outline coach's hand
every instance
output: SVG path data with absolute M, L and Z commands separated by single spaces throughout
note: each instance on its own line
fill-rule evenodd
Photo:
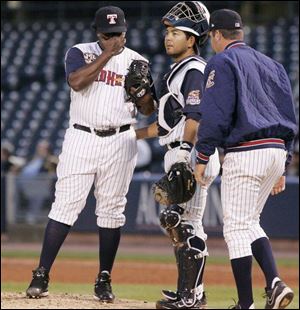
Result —
M 286 178 L 285 176 L 281 176 L 278 181 L 277 181 L 273 187 L 272 191 L 271 192 L 271 196 L 276 195 L 280 193 L 285 190 L 285 184 Z
M 206 170 L 206 165 L 202 164 L 196 164 L 194 172 L 194 175 L 197 182 L 198 184 L 199 182 L 200 186 L 206 186 L 207 184 L 207 182 L 204 176 L 205 168 Z

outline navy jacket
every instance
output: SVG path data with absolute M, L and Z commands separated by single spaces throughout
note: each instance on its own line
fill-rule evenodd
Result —
M 197 161 L 204 164 L 208 162 L 209 156 L 213 154 L 216 147 L 221 147 L 227 150 L 231 147 L 238 146 L 243 142 L 269 138 L 276 138 L 284 140 L 285 147 L 290 154 L 287 163 L 291 158 L 293 140 L 297 132 L 297 126 L 291 86 L 287 73 L 281 64 L 248 46 L 244 42 L 236 41 L 228 45 L 224 51 L 211 58 L 206 67 L 204 77 L 206 87 L 201 102 L 200 110 L 201 116 L 201 124 L 199 128 L 196 149 L 198 153 Z M 255 148 L 270 147 L 279 147 L 278 143 L 259 145 Z

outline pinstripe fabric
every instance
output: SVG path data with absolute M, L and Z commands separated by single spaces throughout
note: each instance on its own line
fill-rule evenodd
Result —
M 99 73 L 97 80 L 81 91 L 76 92 L 71 89 L 70 124 L 78 123 L 82 125 L 99 129 L 110 127 L 119 127 L 126 124 L 132 124 L 136 121 L 132 116 L 133 103 L 125 103 L 126 96 L 124 86 L 125 76 L 131 63 L 135 59 L 141 59 L 147 61 L 145 58 L 129 48 L 125 48 L 122 53 L 111 58 Z M 97 42 L 79 44 L 74 46 L 82 51 L 83 54 L 93 54 L 97 56 L 101 55 L 102 51 Z
M 208 185 L 204 187 L 200 187 L 197 183 L 196 191 L 194 196 L 191 200 L 184 204 L 179 204 L 185 210 L 182 216 L 183 223 L 184 222 L 192 224 L 195 229 L 196 234 L 200 239 L 206 240 L 207 236 L 204 232 L 202 224 L 202 220 L 206 204 L 207 196 L 207 191 L 214 179 L 218 176 L 220 168 L 219 155 L 217 148 L 215 152 L 211 157 L 208 164 L 206 170 L 205 175 L 208 180 Z M 165 155 L 164 162 L 165 172 L 168 172 L 170 168 L 176 161 L 176 154 L 179 148 L 178 147 L 168 151 Z M 195 165 L 196 153 L 194 148 L 191 157 L 191 162 L 193 168 Z
M 137 157 L 137 146 L 135 132 L 133 128 L 124 132 L 106 137 L 96 136 L 93 131 L 89 133 L 73 128 L 74 123 L 101 130 L 111 127 L 116 128 L 126 124 L 132 124 L 136 122 L 132 102 L 125 102 L 124 78 L 133 59 L 146 59 L 131 49 L 125 48 L 120 54 L 111 58 L 99 73 L 97 78 L 92 84 L 81 91 L 74 92 L 71 88 L 70 127 L 66 132 L 57 170 L 58 180 L 56 184 L 55 200 L 49 214 L 49 218 L 72 226 L 85 206 L 87 197 L 94 182 L 95 189 L 97 225 L 104 228 L 117 228 L 124 225 L 125 217 L 123 213 L 126 203 L 126 196 L 136 163 Z M 99 56 L 102 52 L 97 42 L 74 45 L 81 50 L 87 63 L 93 58 Z
M 159 144 L 162 146 L 177 141 L 183 141 L 184 130 L 185 126 L 186 118 L 185 116 L 182 116 L 182 118 L 179 122 L 166 136 L 160 137 L 159 138 Z
M 109 228 L 117 228 L 125 224 L 125 218 L 123 214 L 126 202 L 125 196 L 128 190 L 133 171 L 136 164 L 137 154 L 136 136 L 133 128 L 127 131 L 108 137 L 101 137 L 79 130 L 73 128 L 69 128 L 66 133 L 57 169 L 58 180 L 56 184 L 55 199 L 49 214 L 49 218 L 72 226 L 85 206 L 86 199 L 94 181 L 95 184 L 95 196 L 97 200 L 96 213 L 98 226 Z
M 221 187 L 221 196 L 224 219 L 224 237 L 228 247 L 230 259 L 233 259 L 242 257 L 252 255 L 251 246 L 252 242 L 262 237 L 267 237 L 259 222 L 261 213 L 268 197 L 274 185 L 283 173 L 286 159 L 286 151 L 281 149 L 271 148 L 231 153 L 226 154 L 222 168 L 223 168 Z

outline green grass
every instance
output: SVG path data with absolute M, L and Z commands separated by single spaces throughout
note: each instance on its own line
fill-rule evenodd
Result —
M 113 283 L 113 289 L 118 298 L 142 300 L 150 302 L 154 302 L 162 297 L 160 292 L 162 288 L 173 289 L 172 285 L 168 286 L 156 285 L 146 285 L 140 284 L 136 285 L 130 284 L 121 284 Z M 224 309 L 233 304 L 232 298 L 237 299 L 235 287 L 211 285 L 205 287 L 209 304 L 209 308 L 218 309 Z M 170 255 L 134 253 L 130 254 L 119 252 L 115 261 L 125 262 L 123 261 L 131 261 L 158 263 L 175 263 L 174 255 Z M 87 284 L 73 283 L 50 283 L 50 293 L 57 293 L 93 294 L 93 287 L 92 283 Z M 98 255 L 97 251 L 80 252 L 76 251 L 64 250 L 57 256 L 59 260 L 73 259 L 98 260 Z M 4 250 L 0 256 L 4 258 L 17 258 L 22 259 L 27 258 L 39 259 L 40 251 L 14 250 Z M 24 293 L 29 283 L 2 282 L 1 287 L 1 292 L 20 292 Z M 295 272 L 298 272 L 299 264 L 299 257 L 292 258 L 277 258 L 278 267 L 286 267 L 295 268 Z M 263 309 L 265 301 L 262 296 L 264 292 L 264 287 L 254 287 L 254 291 L 255 305 L 256 309 Z M 228 265 L 230 260 L 225 256 L 209 256 L 206 264 Z M 288 309 L 299 309 L 299 287 L 293 287 L 295 293 L 295 297 Z M 253 265 L 257 265 L 255 261 Z
M 119 252 L 117 255 L 117 261 L 137 261 L 141 262 L 162 263 L 174 263 L 175 259 L 173 255 L 169 255 L 153 254 L 152 255 L 140 253 L 133 253 L 127 254 Z M 61 251 L 58 256 L 58 259 L 79 259 L 94 260 L 98 260 L 98 255 L 97 251 L 91 252 L 64 251 Z M 39 258 L 40 252 L 36 251 L 16 250 L 12 251 L 8 250 L 3 250 L 1 253 L 1 257 L 6 258 Z M 278 266 L 289 267 L 299 267 L 299 257 L 294 257 L 292 258 L 280 258 L 276 259 Z M 209 264 L 213 264 L 222 265 L 229 263 L 229 258 L 225 256 L 209 256 L 208 261 Z M 253 264 L 256 264 L 255 260 Z
M 114 291 L 118 298 L 142 300 L 150 302 L 154 302 L 162 297 L 161 296 L 160 292 L 162 288 L 173 289 L 175 288 L 171 286 L 162 287 L 161 285 L 145 285 L 137 284 L 139 285 L 127 284 L 113 284 Z M 206 286 L 205 288 L 207 295 L 209 308 L 218 309 L 224 309 L 233 304 L 232 298 L 236 299 L 236 291 L 234 287 L 222 286 L 217 286 Z M 49 285 L 50 293 L 55 293 L 84 294 L 93 294 L 93 288 L 92 284 L 55 283 Z M 29 283 L 18 283 L 9 282 L 1 284 L 1 292 L 25 292 L 25 291 Z M 254 287 L 254 293 L 255 305 L 256 309 L 264 309 L 265 300 L 262 296 L 263 292 L 263 288 Z M 293 288 L 295 293 L 294 299 L 288 309 L 299 309 L 299 287 Z

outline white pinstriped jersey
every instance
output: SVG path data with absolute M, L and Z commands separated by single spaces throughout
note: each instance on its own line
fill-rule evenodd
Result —
M 74 128 L 73 124 L 77 124 L 102 130 L 112 127 L 118 127 L 136 122 L 135 117 L 135 110 L 132 103 L 127 103 L 125 98 L 124 79 L 131 62 L 136 59 L 145 60 L 142 56 L 125 47 L 121 54 L 113 56 L 99 73 L 94 82 L 82 90 L 77 92 L 71 89 L 70 124 L 65 136 L 57 170 L 58 180 L 56 184 L 55 199 L 49 214 L 49 218 L 68 225 L 73 225 L 86 204 L 87 197 L 93 183 L 95 187 L 97 225 L 101 227 L 116 228 L 123 226 L 125 222 L 124 210 L 126 203 L 126 197 L 135 167 L 137 156 L 137 146 L 136 135 L 132 125 L 125 131 L 115 133 L 110 136 L 101 136 L 95 135 L 94 131 L 88 132 Z M 76 45 L 67 52 L 65 60 L 67 76 L 83 66 L 95 60 L 102 52 L 97 42 Z
M 159 137 L 159 141 L 160 145 L 165 145 L 177 141 L 182 141 L 183 139 L 185 120 L 185 116 L 182 117 L 178 124 L 172 128 L 170 128 L 165 120 L 164 107 L 170 96 L 172 96 L 183 108 L 185 105 L 185 101 L 184 96 L 181 91 L 181 87 L 184 80 L 186 74 L 189 70 L 194 69 L 199 70 L 203 75 L 205 68 L 206 64 L 203 60 L 198 57 L 190 57 L 181 62 L 179 66 L 174 65 L 170 74 L 167 81 L 168 93 L 160 98 L 159 107 L 158 124 L 168 132 L 168 134 Z
M 141 59 L 147 61 L 143 56 L 132 50 L 125 47 L 121 53 L 111 58 L 100 72 L 95 81 L 88 87 L 80 91 L 76 92 L 71 88 L 70 127 L 75 123 L 82 125 L 99 129 L 104 129 L 110 127 L 119 127 L 126 124 L 131 124 L 136 123 L 134 105 L 130 102 L 126 102 L 126 96 L 124 86 L 125 75 L 132 61 L 136 59 Z M 93 42 L 89 43 L 84 43 L 73 46 L 83 52 L 84 59 L 87 64 L 95 60 L 102 52 L 98 42 Z M 66 59 L 68 55 L 68 51 L 65 58 Z

